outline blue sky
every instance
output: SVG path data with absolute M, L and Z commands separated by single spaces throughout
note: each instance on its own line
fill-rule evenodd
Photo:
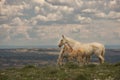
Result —
M 100 42 L 106 45 L 120 45 L 120 0 L 1 0 L 0 5 L 0 46 L 26 46 L 31 45 L 35 46 L 42 45 L 57 45 L 58 41 L 60 38 L 62 34 L 77 40 L 81 42 L 86 42 L 84 43 L 91 42 Z

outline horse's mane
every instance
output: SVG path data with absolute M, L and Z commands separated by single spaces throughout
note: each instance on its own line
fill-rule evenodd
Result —
M 68 37 L 64 37 L 70 42 L 75 43 L 77 43 L 75 42 L 80 43 L 79 41 L 72 39 Z

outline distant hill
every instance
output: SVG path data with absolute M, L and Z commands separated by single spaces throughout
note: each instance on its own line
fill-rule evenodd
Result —
M 11 45 L 13 46 L 9 45 L 0 45 L 0 49 L 14 49 L 18 48 L 16 49 L 21 48 L 25 48 L 29 49 L 34 48 L 58 48 L 58 46 L 56 45 L 30 45 L 26 46 L 28 45 L 22 46 L 15 46 Z M 120 49 L 120 45 L 105 45 L 106 49 Z
M 51 65 L 55 65 L 57 61 L 58 56 L 60 52 L 60 49 L 58 48 L 33 48 L 29 49 L 23 48 L 19 48 L 17 49 L 0 49 L 0 68 L 16 67 L 22 67 L 26 65 L 34 65 L 43 66 L 51 64 Z M 111 63 L 115 63 L 120 62 L 120 49 L 106 49 L 105 56 L 105 62 Z M 93 55 L 91 61 L 92 62 L 98 62 L 98 58 L 97 57 Z

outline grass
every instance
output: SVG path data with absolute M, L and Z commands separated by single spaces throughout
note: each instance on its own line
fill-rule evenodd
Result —
M 37 67 L 33 65 L 28 65 L 22 68 L 10 68 L 2 70 L 0 70 L 0 80 L 120 80 L 120 63 L 112 64 L 107 63 L 99 65 L 91 64 L 83 66 L 80 66 L 74 63 L 68 63 L 60 67 L 58 66 L 51 66 Z

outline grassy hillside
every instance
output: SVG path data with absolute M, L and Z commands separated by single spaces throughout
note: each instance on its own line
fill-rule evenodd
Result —
M 22 68 L 12 68 L 1 70 L 0 71 L 0 80 L 120 80 L 120 63 L 112 64 L 104 63 L 106 64 L 98 65 L 92 64 L 83 66 L 79 66 L 73 63 L 69 63 L 65 64 L 65 65 L 61 67 L 55 66 L 51 66 L 37 67 L 30 65 L 26 66 Z

